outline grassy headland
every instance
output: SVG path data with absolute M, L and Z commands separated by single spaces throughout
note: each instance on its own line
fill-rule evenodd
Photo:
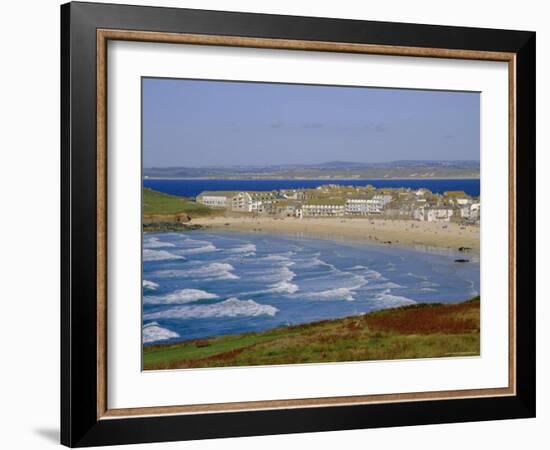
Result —
M 145 231 L 171 231 L 192 228 L 187 224 L 192 218 L 213 216 L 219 213 L 219 212 L 207 206 L 197 203 L 186 198 L 162 193 L 148 188 L 143 188 L 143 223 Z
M 181 343 L 144 347 L 143 358 L 143 370 L 241 366 L 352 361 L 405 359 L 480 355 L 480 297 L 468 301 L 456 304 L 424 304 L 388 309 L 363 315 L 278 328 L 258 333 L 247 333 L 187 341 Z
M 163 193 L 147 188 L 143 188 L 143 211 L 144 217 L 155 215 L 173 216 L 185 213 L 196 216 L 208 216 L 215 212 L 213 209 L 185 198 L 185 197 L 176 196 Z

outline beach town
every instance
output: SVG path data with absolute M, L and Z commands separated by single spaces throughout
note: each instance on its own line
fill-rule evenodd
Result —
M 368 216 L 395 219 L 405 219 L 432 222 L 455 222 L 467 224 L 479 224 L 480 214 L 480 206 L 479 197 L 471 197 L 463 191 L 452 191 L 441 194 L 433 193 L 427 189 L 393 188 L 377 189 L 371 185 L 363 186 L 344 186 L 336 184 L 326 184 L 313 189 L 284 189 L 276 191 L 206 191 L 199 194 L 196 199 L 198 203 L 214 208 L 224 209 L 228 212 L 258 215 L 302 218 L 307 217 L 321 217 Z
M 272 191 L 205 191 L 200 193 L 193 202 L 209 210 L 210 214 L 183 213 L 172 217 L 144 215 L 144 225 L 150 226 L 149 222 L 166 220 L 187 223 L 195 227 L 221 229 L 245 232 L 259 232 L 283 234 L 300 234 L 333 239 L 350 239 L 405 246 L 446 248 L 455 250 L 479 252 L 480 238 L 480 204 L 479 197 L 469 195 L 463 191 L 452 191 L 441 193 L 433 193 L 427 189 L 395 188 L 376 188 L 372 186 L 347 186 L 335 184 L 326 184 L 313 189 L 284 189 Z

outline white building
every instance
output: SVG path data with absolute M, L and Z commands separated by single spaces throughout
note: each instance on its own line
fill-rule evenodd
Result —
M 357 198 L 349 198 L 346 200 L 345 211 L 346 214 L 355 215 L 366 215 L 368 212 L 368 204 L 367 206 L 368 198 Z
M 230 200 L 234 193 L 221 191 L 206 191 L 201 193 L 196 197 L 196 201 L 207 206 L 215 208 L 225 208 L 229 206 Z
M 246 212 L 259 213 L 263 211 L 263 207 L 276 199 L 275 193 L 271 192 L 240 192 L 231 198 L 231 210 L 239 212 Z
M 392 201 L 392 195 L 376 195 L 372 199 L 367 200 L 367 209 L 369 214 L 380 214 L 386 205 Z
M 457 198 L 456 201 L 456 203 L 460 206 L 470 205 L 472 202 L 472 200 L 468 198 Z
M 429 190 L 424 188 L 419 188 L 415 193 L 416 197 L 423 197 L 428 195 L 431 194 L 431 190 L 430 192 Z
M 231 208 L 233 211 L 246 212 L 251 212 L 255 209 L 257 212 L 258 206 L 258 202 L 253 202 L 252 196 L 247 192 L 239 192 L 238 194 L 231 198 Z
M 380 214 L 386 205 L 392 201 L 392 195 L 376 195 L 369 199 L 362 197 L 348 198 L 346 201 L 346 214 L 355 215 Z
M 416 220 L 431 222 L 449 222 L 453 214 L 453 209 L 449 208 L 437 207 L 425 207 L 415 210 L 414 216 Z
M 307 203 L 302 206 L 302 213 L 304 217 L 325 217 L 344 216 L 346 208 L 346 202 L 340 199 L 327 199 L 325 200 L 318 200 Z
M 460 216 L 464 219 L 470 220 L 471 221 L 475 221 L 479 220 L 480 214 L 480 203 L 473 203 L 469 202 L 469 203 L 461 206 L 459 210 L 460 212 Z
M 465 206 L 461 209 L 461 213 L 462 217 L 471 221 L 479 221 L 480 217 L 480 203 L 473 203 L 466 206 Z
M 470 218 L 475 220 L 479 220 L 480 216 L 480 203 L 472 203 L 470 207 Z

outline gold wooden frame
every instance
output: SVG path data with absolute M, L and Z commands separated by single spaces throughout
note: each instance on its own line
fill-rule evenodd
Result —
M 97 419 L 110 419 L 133 416 L 210 413 L 250 410 L 277 409 L 415 401 L 504 396 L 516 396 L 516 298 L 515 294 L 516 278 L 516 175 L 515 167 L 516 155 L 515 137 L 516 121 L 516 53 L 361 44 L 237 37 L 233 36 L 186 34 L 104 29 L 97 29 L 97 353 Z M 297 399 L 241 402 L 114 409 L 109 409 L 107 403 L 107 366 L 106 362 L 107 342 L 107 222 L 106 218 L 107 208 L 107 47 L 108 40 L 113 40 L 261 48 L 389 55 L 398 56 L 483 60 L 507 62 L 509 77 L 509 222 L 508 226 L 509 268 L 508 302 L 509 306 L 509 356 L 508 387 L 502 388 L 439 391 L 426 392 Z

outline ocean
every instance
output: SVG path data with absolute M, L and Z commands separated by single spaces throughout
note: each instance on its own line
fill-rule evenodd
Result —
M 430 251 L 366 244 L 342 240 L 326 240 L 307 237 L 197 230 L 181 233 L 144 233 L 143 248 L 143 343 L 147 345 L 269 329 L 276 327 L 360 314 L 390 307 L 428 302 L 450 303 L 466 300 L 478 294 L 480 289 L 479 259 L 470 255 L 468 264 L 454 262 L 459 255 L 453 251 L 439 250 Z
M 195 197 L 200 193 L 207 190 L 222 190 L 239 191 L 243 190 L 268 191 L 282 189 L 313 188 L 329 183 L 345 185 L 364 186 L 370 184 L 378 188 L 389 187 L 399 187 L 416 189 L 421 188 L 426 188 L 435 193 L 442 193 L 446 191 L 452 191 L 461 190 L 472 196 L 480 196 L 480 179 L 430 179 L 416 180 L 406 179 L 402 180 L 394 179 L 353 179 L 309 180 L 277 179 L 244 180 L 222 179 L 143 179 L 143 186 L 168 194 L 190 197 Z

